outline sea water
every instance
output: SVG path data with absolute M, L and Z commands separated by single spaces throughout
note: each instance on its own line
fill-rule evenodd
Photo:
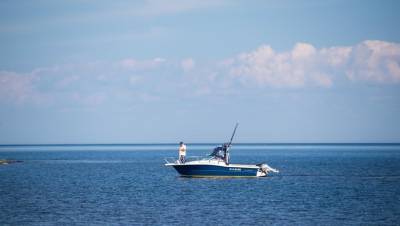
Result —
M 0 146 L 0 159 L 22 160 L 24 162 L 0 166 L 0 225 L 178 225 L 341 225 L 400 225 L 400 144 L 348 144 L 344 145 L 326 144 L 294 144 L 290 145 L 280 144 L 267 145 L 263 144 L 242 144 L 233 146 L 231 153 L 231 163 L 267 163 L 281 172 L 265 178 L 181 178 L 174 169 L 164 166 L 164 157 L 177 156 L 178 145 L 156 144 L 158 145 L 96 145 Z M 211 151 L 213 145 L 204 144 L 188 145 L 188 155 L 205 155 Z

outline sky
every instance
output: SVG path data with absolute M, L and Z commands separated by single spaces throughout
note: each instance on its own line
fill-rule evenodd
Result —
M 235 142 L 287 143 L 400 142 L 400 1 L 336 0 L 281 1 L 168 0 L 118 1 L 66 0 L 10 1 L 0 1 L 0 144 L 137 143 L 224 142 L 229 139 L 235 123 L 239 122 Z

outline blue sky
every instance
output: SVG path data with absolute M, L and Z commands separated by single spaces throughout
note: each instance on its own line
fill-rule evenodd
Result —
M 194 0 L 182 1 L 50 1 L 37 1 L 1 1 L 0 7 L 0 144 L 47 143 L 132 143 L 155 142 L 223 142 L 228 138 L 236 121 L 240 123 L 236 142 L 400 142 L 400 13 L 399 1 L 198 1 Z

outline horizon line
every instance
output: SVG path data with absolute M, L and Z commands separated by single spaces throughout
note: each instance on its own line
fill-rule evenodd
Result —
M 272 143 L 266 142 L 239 142 L 237 143 L 233 142 L 232 145 L 400 145 L 400 142 L 270 142 Z M 38 143 L 34 144 L 30 143 L 24 144 L 0 144 L 0 147 L 15 146 L 13 147 L 34 146 L 102 146 L 100 145 L 107 146 L 118 146 L 141 145 L 178 145 L 178 142 L 163 142 L 157 143 L 147 142 L 139 143 L 80 143 Z M 223 143 L 215 142 L 188 142 L 184 144 L 191 145 L 219 145 Z

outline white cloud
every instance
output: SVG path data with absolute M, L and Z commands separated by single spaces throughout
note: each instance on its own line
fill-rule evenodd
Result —
M 240 92 L 246 88 L 263 88 L 267 87 L 292 88 L 315 86 L 320 87 L 331 87 L 350 81 L 354 84 L 361 83 L 391 84 L 400 82 L 400 44 L 380 41 L 366 41 L 354 46 L 337 46 L 319 49 L 310 44 L 304 43 L 297 43 L 290 51 L 276 51 L 271 46 L 263 45 L 254 50 L 236 55 L 223 60 L 219 63 L 197 63 L 192 58 L 188 58 L 175 61 L 168 61 L 159 57 L 143 60 L 132 58 L 111 62 L 91 62 L 87 63 L 58 65 L 33 69 L 31 72 L 23 73 L 8 71 L 0 71 L 0 101 L 23 103 L 29 102 L 34 103 L 50 102 L 64 104 L 75 105 L 94 106 L 109 102 L 119 102 L 129 103 L 136 101 L 157 101 L 161 98 L 175 98 L 183 93 L 187 96 L 218 95 L 230 95 L 236 91 Z
M 349 61 L 349 63 L 346 74 L 349 79 L 355 81 L 365 81 L 385 83 L 400 82 L 400 44 L 381 41 L 364 41 L 353 48 Z
M 188 72 L 194 68 L 195 67 L 195 63 L 193 59 L 192 58 L 188 58 L 181 61 L 181 66 L 184 71 L 184 72 Z
M 312 45 L 303 43 L 297 43 L 291 52 L 287 52 L 277 53 L 269 46 L 264 45 L 251 52 L 238 55 L 233 61 L 229 67 L 230 73 L 245 84 L 250 86 L 255 84 L 259 86 L 269 85 L 276 87 L 298 87 L 303 86 L 308 82 L 322 86 L 329 86 L 332 84 L 331 79 L 327 74 L 320 71 L 315 71 L 315 67 L 317 63 L 318 58 L 316 49 Z
M 331 80 L 329 75 L 321 73 L 322 74 L 320 74 L 317 73 L 312 75 L 312 80 L 316 85 L 324 87 L 329 87 L 333 85 L 333 84 L 332 80 Z
M 387 69 L 389 70 L 389 74 L 392 76 L 393 80 L 398 81 L 400 80 L 400 67 L 398 62 L 392 61 L 388 61 L 386 65 L 387 65 Z
M 155 87 L 161 83 L 157 76 L 145 76 L 148 75 L 160 75 L 161 70 L 160 66 L 164 64 L 167 60 L 157 57 L 149 60 L 138 60 L 130 58 L 121 61 L 109 62 L 92 62 L 77 64 L 68 64 L 37 68 L 27 73 L 23 73 L 4 71 L 0 71 L 0 102 L 21 103 L 41 103 L 43 102 L 55 104 L 90 106 L 96 106 L 115 99 L 122 99 L 130 101 L 152 101 L 156 100 L 156 96 L 149 87 Z M 126 96 L 121 98 L 121 93 Z
M 20 74 L 13 72 L 4 71 L 0 71 L 0 98 L 8 100 L 12 102 L 24 102 L 28 100 L 33 98 L 36 94 L 32 84 L 35 78 L 35 77 L 30 74 Z
M 322 48 L 319 52 L 319 58 L 325 63 L 332 67 L 341 67 L 345 64 L 346 64 L 349 58 L 349 56 L 352 50 L 352 47 L 331 47 L 329 48 Z
M 310 59 L 314 57 L 316 53 L 316 49 L 310 44 L 304 43 L 297 43 L 291 53 L 293 60 L 299 60 L 304 59 L 306 60 Z
M 333 85 L 336 78 L 346 75 L 348 79 L 355 81 L 363 81 L 389 83 L 394 82 L 400 82 L 400 44 L 392 43 L 381 41 L 365 41 L 355 46 L 335 47 L 317 49 L 310 44 L 304 43 L 297 43 L 291 51 L 283 52 L 276 52 L 269 46 L 263 45 L 251 52 L 239 54 L 238 56 L 225 60 L 223 64 L 230 72 L 237 79 L 246 85 L 250 85 L 282 87 L 301 87 L 307 85 L 312 85 L 328 87 Z

